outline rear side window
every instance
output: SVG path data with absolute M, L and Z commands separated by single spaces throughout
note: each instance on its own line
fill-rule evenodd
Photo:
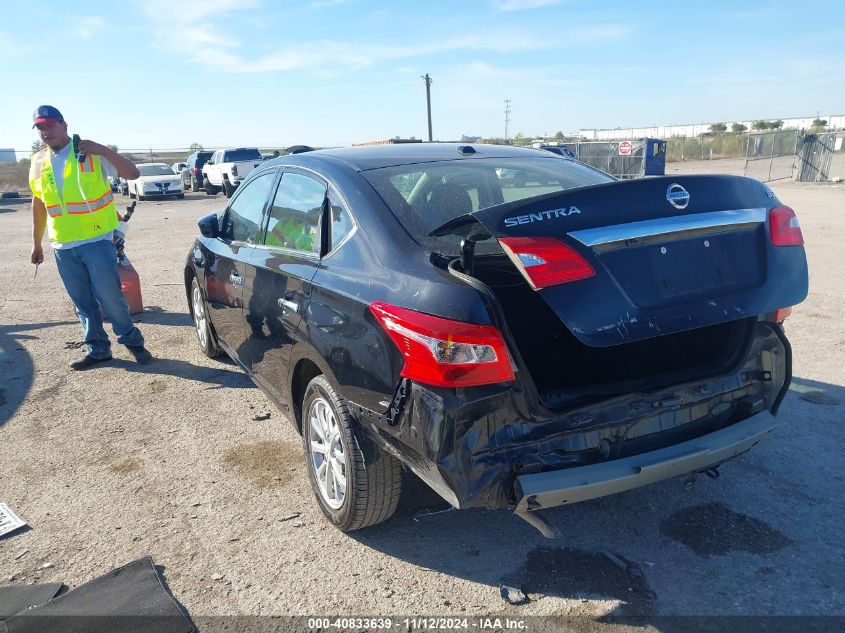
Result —
M 331 206 L 331 216 L 332 220 L 329 228 L 330 234 L 330 250 L 335 249 L 349 233 L 354 228 L 349 214 L 337 193 L 330 189 L 329 192 L 329 199 Z
M 588 166 L 548 154 L 536 157 L 456 160 L 397 166 L 366 171 L 361 173 L 373 186 L 413 238 L 419 243 L 436 252 L 451 255 L 459 254 L 460 237 L 455 236 L 431 238 L 428 233 L 452 219 L 492 206 L 574 188 L 614 181 L 612 177 Z M 498 251 L 493 240 L 490 244 L 479 244 L 478 253 Z
M 324 182 L 301 174 L 288 172 L 283 175 L 272 204 L 265 242 L 269 246 L 275 246 L 310 253 L 319 253 L 318 229 L 327 187 Z
M 264 207 L 275 177 L 276 172 L 270 171 L 259 176 L 241 186 L 226 212 L 224 222 L 224 234 L 231 240 L 254 244 L 258 243 L 258 239 Z

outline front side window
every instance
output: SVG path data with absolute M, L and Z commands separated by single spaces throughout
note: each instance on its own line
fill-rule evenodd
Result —
M 311 253 L 319 253 L 319 224 L 326 193 L 326 184 L 311 177 L 296 173 L 288 172 L 283 175 L 272 204 L 265 242 L 269 246 L 281 247 Z
M 264 207 L 270 190 L 275 178 L 275 171 L 270 171 L 259 176 L 241 186 L 226 211 L 224 225 L 224 235 L 233 240 L 253 244 L 258 243 L 258 239 Z

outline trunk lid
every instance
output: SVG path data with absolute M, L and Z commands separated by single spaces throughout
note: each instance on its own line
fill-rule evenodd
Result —
M 458 235 L 472 239 L 525 237 L 558 239 L 577 252 L 596 270 L 592 277 L 536 290 L 566 326 L 583 344 L 600 347 L 620 344 L 755 316 L 800 303 L 807 296 L 808 276 L 804 246 L 773 246 L 769 236 L 768 211 L 780 204 L 769 188 L 755 180 L 743 177 L 706 175 L 660 177 L 615 182 L 579 188 L 485 208 L 455 219 L 432 231 L 431 235 Z

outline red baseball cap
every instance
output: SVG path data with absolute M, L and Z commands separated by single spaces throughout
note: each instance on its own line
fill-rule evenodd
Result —
M 60 122 L 64 122 L 64 118 L 58 109 L 50 105 L 41 105 L 33 112 L 33 127 L 38 124 L 46 122 L 51 120 Z

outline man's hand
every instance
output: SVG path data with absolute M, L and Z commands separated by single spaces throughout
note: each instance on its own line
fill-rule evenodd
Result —
M 80 141 L 78 145 L 78 151 L 87 155 L 101 155 L 113 165 L 117 171 L 119 176 L 127 180 L 133 180 L 138 178 L 140 174 L 136 166 L 130 161 L 108 147 L 90 140 L 86 139 Z
M 77 149 L 79 153 L 90 155 L 105 155 L 111 152 L 111 150 L 105 146 L 90 140 L 80 140 Z
M 37 265 L 41 264 L 44 260 L 43 249 L 41 243 L 34 245 L 32 249 L 31 256 L 31 263 Z

